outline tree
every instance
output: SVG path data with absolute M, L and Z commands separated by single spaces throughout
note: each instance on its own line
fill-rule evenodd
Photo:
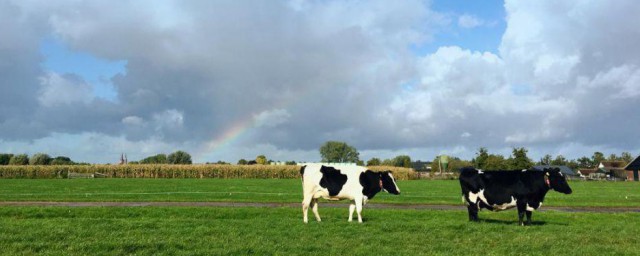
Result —
M 392 159 L 386 159 L 382 161 L 381 166 L 394 166 L 394 163 Z
M 256 164 L 265 165 L 268 163 L 267 157 L 263 155 L 259 155 L 258 157 L 257 155 L 255 162 L 256 160 Z
M 379 158 L 375 158 L 375 157 L 367 161 L 366 165 L 369 166 L 377 166 L 381 165 L 381 160 Z
M 567 165 L 568 161 L 567 160 L 564 156 L 560 155 L 559 155 L 550 163 L 553 165 Z
M 552 156 L 548 154 L 547 154 L 542 158 L 540 160 L 539 165 L 551 165 L 552 160 Z
M 510 161 L 511 163 L 509 167 L 512 169 L 527 169 L 533 166 L 532 161 L 527 157 L 527 153 L 528 151 L 526 148 L 522 147 L 520 148 L 513 148 L 512 152 L 513 156 L 512 160 Z
M 158 155 L 148 157 L 140 161 L 139 162 L 139 163 L 144 164 L 164 164 L 168 163 L 168 160 L 166 155 L 164 154 L 156 154 Z
M 359 160 L 359 154 L 357 150 L 353 147 L 349 145 L 344 142 L 334 141 L 328 141 L 320 147 L 320 152 L 323 162 L 340 163 L 357 163 Z
M 473 163 L 470 161 L 461 160 L 460 158 L 456 157 L 449 157 L 449 161 L 448 165 L 447 170 L 441 170 L 444 172 L 459 172 L 460 168 L 473 166 Z M 439 157 L 436 157 L 431 163 L 431 169 L 432 173 L 439 172 Z
M 594 153 L 591 159 L 593 164 L 594 165 L 598 165 L 603 161 L 605 161 L 605 158 L 603 153 L 599 152 L 594 152 Z
M 68 157 L 64 156 L 63 156 L 57 156 L 52 160 L 50 164 L 53 165 L 71 165 L 75 163 Z
M 0 154 L 0 165 L 8 165 L 10 161 L 10 160 L 13 156 L 13 154 Z
M 487 160 L 489 156 L 487 148 L 481 147 L 476 155 L 476 159 L 475 157 L 472 161 L 475 167 L 479 169 L 486 169 Z
M 286 160 L 285 165 L 295 165 L 298 164 L 294 161 L 287 161 Z
M 9 162 L 9 165 L 28 165 L 29 163 L 29 158 L 27 154 L 20 154 L 12 156 Z
M 247 160 L 243 159 L 240 159 L 237 163 L 237 165 L 247 165 L 248 161 L 247 163 Z
M 35 154 L 30 158 L 29 163 L 31 165 L 48 165 L 51 163 L 52 159 L 48 154 L 42 153 L 39 153 Z
M 168 155 L 167 160 L 168 164 L 192 164 L 192 160 L 190 155 L 186 152 L 182 151 L 179 150 Z
M 610 156 L 606 159 L 609 161 L 617 161 L 619 159 L 616 154 L 610 154 Z
M 590 168 L 594 165 L 593 164 L 591 160 L 591 159 L 585 156 L 582 157 L 577 159 L 578 166 L 581 168 Z
M 621 155 L 620 159 L 626 163 L 626 164 L 630 163 L 633 159 L 633 155 L 632 157 L 631 153 L 627 152 L 623 152 Z
M 411 158 L 407 155 L 398 155 L 400 156 L 396 156 L 393 160 L 393 165 L 397 167 L 403 167 L 410 168 L 411 166 Z
M 502 155 L 498 155 L 490 154 L 486 160 L 485 169 L 482 170 L 503 170 L 508 169 L 508 166 L 506 161 Z

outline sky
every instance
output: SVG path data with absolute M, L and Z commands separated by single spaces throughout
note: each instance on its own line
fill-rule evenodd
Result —
M 431 160 L 441 153 L 471 160 L 481 146 L 493 153 L 509 155 L 514 147 L 525 147 L 534 161 L 546 154 L 562 155 L 570 159 L 591 155 L 595 152 L 640 155 L 640 117 L 640 27 L 640 3 L 632 0 L 608 1 L 440 1 L 381 1 L 302 1 L 63 1 L 0 0 L 0 152 L 63 155 L 80 162 L 117 163 L 124 152 L 130 161 L 179 150 L 189 151 L 195 162 L 237 161 L 263 155 L 272 160 L 305 162 L 320 161 L 319 148 L 325 141 L 343 141 L 357 148 L 363 160 L 409 155 L 414 160 Z

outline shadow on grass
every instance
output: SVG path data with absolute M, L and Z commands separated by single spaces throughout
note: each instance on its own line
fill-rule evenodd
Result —
M 480 223 L 500 224 L 503 225 L 519 225 L 518 220 L 510 221 L 503 220 L 489 219 L 480 219 Z M 564 226 L 568 226 L 568 224 L 566 223 L 560 223 L 541 221 L 533 221 L 527 226 L 538 226 L 553 225 Z

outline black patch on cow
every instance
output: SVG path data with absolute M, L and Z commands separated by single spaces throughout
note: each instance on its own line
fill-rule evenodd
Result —
M 328 189 L 330 196 L 336 196 L 339 194 L 347 180 L 347 175 L 343 174 L 338 170 L 332 167 L 328 166 L 321 166 L 320 171 L 323 175 L 320 181 L 320 186 L 324 188 Z
M 304 172 L 305 172 L 306 165 L 305 165 L 301 167 L 300 172 L 301 176 L 304 176 Z
M 363 195 L 367 196 L 368 199 L 372 199 L 376 194 L 382 190 L 381 186 L 380 185 L 381 181 L 381 177 L 380 173 L 377 173 L 370 170 L 361 173 L 359 179 L 360 184 L 363 186 L 363 192 L 362 190 Z

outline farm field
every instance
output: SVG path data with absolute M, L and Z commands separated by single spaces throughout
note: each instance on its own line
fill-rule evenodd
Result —
M 365 223 L 347 223 L 347 209 L 319 209 L 324 222 L 302 223 L 300 210 L 291 208 L 206 208 L 170 207 L 1 207 L 0 212 L 0 245 L 3 255 L 41 254 L 70 255 L 113 255 L 130 254 L 147 255 L 170 254 L 207 255 L 243 255 L 247 254 L 268 255 L 501 255 L 638 255 L 637 246 L 640 242 L 640 213 L 571 213 L 551 211 L 534 214 L 533 226 L 518 226 L 515 211 L 480 213 L 481 223 L 469 223 L 464 211 L 367 209 L 363 212 Z
M 28 201 L 125 202 L 264 202 L 297 203 L 301 201 L 301 183 L 299 179 L 0 179 L 0 201 Z M 570 181 L 574 194 L 566 195 L 552 191 L 547 194 L 544 206 L 593 207 L 640 207 L 640 182 L 596 182 Z M 403 194 L 398 196 L 380 193 L 370 202 L 374 203 L 415 204 L 437 204 L 462 205 L 458 181 L 452 180 L 409 180 L 397 182 Z

